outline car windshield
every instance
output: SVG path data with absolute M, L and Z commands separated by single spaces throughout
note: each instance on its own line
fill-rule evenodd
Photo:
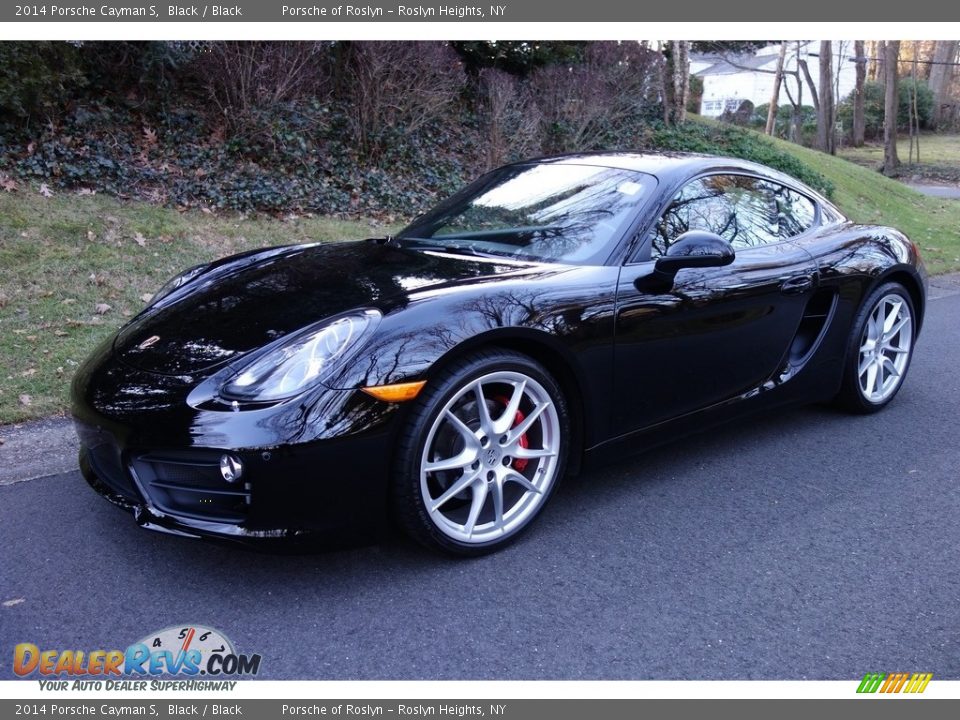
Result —
M 548 262 L 589 264 L 604 262 L 656 185 L 655 177 L 639 172 L 598 166 L 563 163 L 508 165 L 484 176 L 411 224 L 397 235 L 398 240 L 411 247 Z

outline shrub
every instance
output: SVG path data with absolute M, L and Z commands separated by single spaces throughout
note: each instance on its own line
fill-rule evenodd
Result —
M 343 64 L 349 81 L 344 84 L 341 95 L 348 113 L 351 128 L 362 156 L 375 161 L 380 159 L 391 141 L 399 135 L 412 135 L 426 126 L 447 121 L 452 105 L 458 100 L 466 82 L 462 63 L 457 55 L 447 44 L 438 42 L 354 42 L 342 45 L 346 58 Z
M 210 98 L 232 135 L 250 139 L 270 130 L 264 118 L 279 108 L 288 107 L 309 99 L 324 98 L 332 88 L 331 43 L 285 41 L 281 42 L 216 42 L 209 45 L 192 66 L 192 70 L 205 86 Z
M 541 136 L 544 149 L 548 152 L 570 152 L 603 149 L 632 138 L 641 123 L 658 104 L 660 55 L 636 42 L 596 42 L 585 49 L 583 63 L 576 65 L 553 65 L 538 69 L 531 75 L 528 87 L 541 119 Z
M 691 123 L 670 128 L 658 122 L 648 137 L 648 148 L 652 150 L 668 150 L 732 156 L 766 165 L 788 174 L 805 183 L 828 197 L 832 196 L 834 189 L 833 183 L 804 164 L 795 157 L 779 150 L 773 143 L 751 131 L 728 125 Z
M 516 78 L 506 72 L 490 68 L 483 68 L 478 75 L 478 94 L 479 114 L 486 147 L 486 168 L 491 169 L 510 161 L 541 154 L 539 131 L 541 121 L 539 110 Z
M 867 82 L 864 87 L 864 100 L 865 136 L 873 139 L 881 138 L 883 134 L 885 89 L 883 83 Z M 912 78 L 901 78 L 898 85 L 899 96 L 898 129 L 908 130 L 911 110 L 911 102 L 914 85 Z M 917 94 L 917 108 L 920 127 L 930 128 L 933 103 L 933 92 L 921 81 L 917 81 L 915 86 Z M 851 92 L 838 106 L 838 118 L 843 124 L 845 131 L 852 129 L 853 96 Z
M 41 117 L 58 114 L 66 103 L 84 88 L 86 81 L 81 68 L 77 45 L 65 42 L 0 42 L 0 124 L 12 128 L 17 124 L 26 125 Z
M 800 137 L 796 139 L 800 144 L 811 146 L 816 138 L 817 123 L 816 110 L 811 106 L 803 105 L 800 109 Z M 785 140 L 792 140 L 793 111 L 793 105 L 779 105 L 775 126 L 775 136 Z M 767 117 L 769 110 L 769 102 L 755 107 L 749 122 L 750 126 L 757 129 L 765 129 Z

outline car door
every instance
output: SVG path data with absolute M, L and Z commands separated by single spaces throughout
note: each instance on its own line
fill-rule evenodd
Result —
M 777 371 L 798 329 L 807 302 L 817 284 L 817 266 L 811 255 L 787 238 L 807 231 L 816 223 L 816 205 L 785 186 L 752 176 L 727 173 L 701 176 L 683 186 L 651 229 L 638 261 L 623 266 L 618 283 L 614 375 L 616 397 L 613 424 L 618 434 L 629 433 L 756 389 Z M 722 267 L 681 269 L 669 289 L 648 284 L 655 262 L 679 236 L 691 229 L 716 233 L 731 243 L 737 255 L 732 264 Z

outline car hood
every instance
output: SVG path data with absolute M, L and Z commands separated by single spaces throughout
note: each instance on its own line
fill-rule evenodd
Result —
M 294 246 L 223 259 L 155 307 L 145 310 L 118 333 L 113 349 L 124 362 L 142 370 L 169 375 L 192 375 L 216 369 L 282 336 L 339 313 L 358 308 L 379 308 L 385 313 L 409 300 L 411 293 L 439 287 L 488 280 L 492 275 L 523 274 L 544 266 L 422 252 L 380 244 L 373 241 Z

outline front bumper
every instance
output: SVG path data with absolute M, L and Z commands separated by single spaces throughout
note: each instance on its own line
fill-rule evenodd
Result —
M 332 443 L 327 441 L 274 448 L 270 451 L 202 448 L 125 448 L 110 431 L 76 421 L 81 442 L 80 471 L 90 486 L 113 504 L 131 513 L 140 527 L 182 536 L 215 538 L 245 542 L 290 540 L 351 541 L 381 534 L 388 525 L 387 495 L 389 432 Z M 219 457 L 225 453 L 239 459 L 245 470 L 237 483 L 228 483 L 219 473 Z
M 158 375 L 128 367 L 107 354 L 94 358 L 78 372 L 73 387 L 72 410 L 81 445 L 80 468 L 87 481 L 100 494 L 127 511 L 145 528 L 194 537 L 210 537 L 247 542 L 271 540 L 314 539 L 349 542 L 382 532 L 388 525 L 388 485 L 398 406 L 383 403 L 355 390 L 320 389 L 311 396 L 268 408 L 230 412 L 192 407 L 186 400 L 197 380 Z M 227 482 L 220 470 L 220 458 L 228 454 L 243 465 L 243 474 L 234 482 Z

